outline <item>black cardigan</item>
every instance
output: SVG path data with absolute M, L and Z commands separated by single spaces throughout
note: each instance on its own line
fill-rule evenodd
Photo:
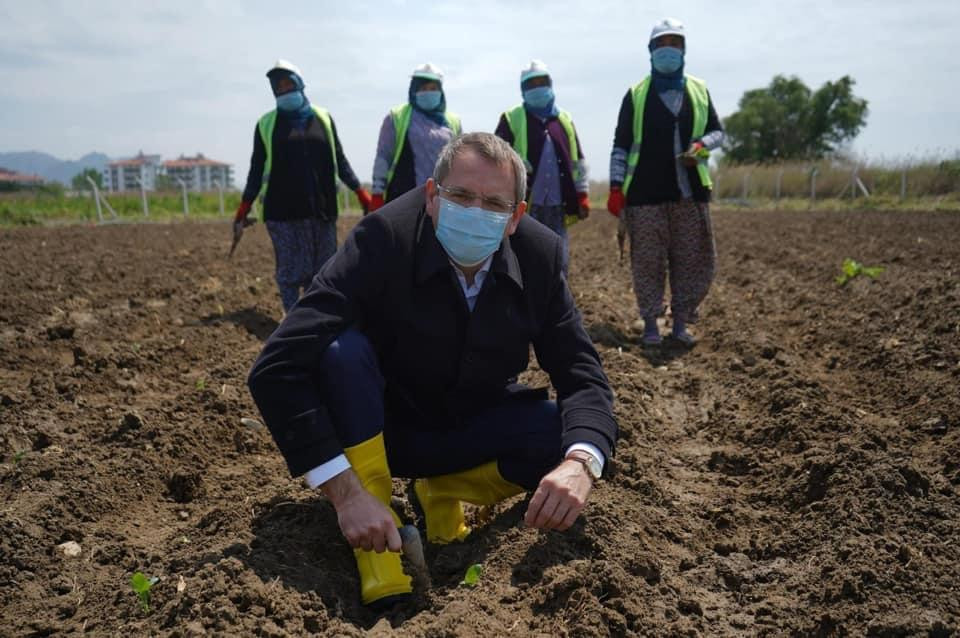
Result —
M 336 184 L 329 142 L 323 123 L 314 114 L 303 131 L 296 131 L 287 119 L 278 114 L 273 134 L 273 156 L 268 188 L 263 208 L 264 221 L 283 221 L 316 217 L 331 220 L 337 217 Z M 242 201 L 253 202 L 261 189 L 266 152 L 258 127 L 255 125 L 253 151 Z M 341 180 L 352 190 L 359 188 L 360 184 L 343 152 L 335 125 L 331 120 L 337 159 L 337 171 Z
M 678 116 L 674 116 L 651 85 L 646 97 L 642 140 L 639 158 L 626 200 L 628 206 L 648 205 L 681 200 L 681 195 L 676 174 L 676 154 L 674 144 L 674 124 L 678 119 L 682 148 L 687 149 L 692 141 L 693 111 L 686 92 Z M 634 110 L 631 91 L 627 90 L 621 106 L 613 145 L 628 152 L 634 141 L 633 128 Z M 694 201 L 709 202 L 711 193 L 701 183 L 696 167 L 686 168 Z M 712 101 L 708 96 L 708 117 L 704 134 L 722 129 Z M 610 186 L 621 186 L 612 182 Z

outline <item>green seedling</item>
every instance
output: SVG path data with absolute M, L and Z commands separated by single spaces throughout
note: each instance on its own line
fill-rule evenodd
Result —
M 157 577 L 147 578 L 143 573 L 138 571 L 131 576 L 130 583 L 132 588 L 139 598 L 141 606 L 144 612 L 149 612 L 150 588 L 159 580 Z
M 19 464 L 27 454 L 27 450 L 21 450 L 16 452 L 13 456 L 13 460 L 15 465 Z
M 850 258 L 846 258 L 842 265 L 842 273 L 836 277 L 837 284 L 842 286 L 852 279 L 860 275 L 864 275 L 874 279 L 886 269 L 883 267 L 868 267 Z
M 472 587 L 476 586 L 478 584 L 482 570 L 482 564 L 473 564 L 466 570 L 465 575 L 460 584 Z
M 200 378 L 195 382 L 195 386 L 197 390 L 202 390 L 204 389 L 206 384 L 205 379 L 201 378 Z

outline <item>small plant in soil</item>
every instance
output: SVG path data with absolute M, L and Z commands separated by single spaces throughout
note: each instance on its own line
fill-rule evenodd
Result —
M 15 465 L 19 465 L 19 464 L 25 457 L 27 453 L 27 450 L 22 450 L 15 452 L 12 458 Z
M 145 613 L 149 612 L 150 590 L 153 585 L 159 580 L 157 577 L 147 578 L 143 573 L 138 571 L 131 576 L 130 585 L 138 597 L 142 608 Z
M 482 564 L 473 564 L 466 570 L 465 575 L 460 584 L 472 587 L 474 587 L 478 584 L 482 571 Z
M 195 381 L 195 386 L 197 390 L 201 390 L 205 389 L 206 384 L 205 379 L 201 378 L 200 378 Z
M 883 267 L 868 267 L 850 258 L 847 258 L 843 261 L 841 274 L 836 277 L 836 281 L 838 285 L 842 286 L 852 279 L 860 275 L 864 275 L 873 279 L 880 275 L 886 269 Z

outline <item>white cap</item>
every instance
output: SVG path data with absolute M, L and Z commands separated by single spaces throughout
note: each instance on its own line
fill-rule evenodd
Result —
M 297 66 L 286 60 L 282 59 L 278 59 L 272 68 L 268 70 L 267 74 L 268 78 L 274 71 L 285 71 L 295 73 L 301 78 L 303 78 L 303 74 Z
M 435 65 L 429 62 L 416 66 L 411 75 L 413 77 L 436 81 L 442 83 L 443 81 L 443 73 L 441 69 Z
M 679 20 L 667 17 L 655 24 L 651 32 L 649 40 L 651 42 L 657 38 L 664 35 L 678 35 L 685 38 L 684 26 Z
M 549 76 L 549 72 L 545 63 L 540 60 L 533 59 L 529 65 L 521 70 L 520 80 L 521 84 L 532 78 L 545 76 Z

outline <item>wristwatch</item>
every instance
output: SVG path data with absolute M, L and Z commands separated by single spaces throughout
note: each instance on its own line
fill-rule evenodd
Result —
M 584 468 L 594 481 L 599 480 L 602 475 L 602 467 L 600 462 L 594 455 L 584 451 L 581 454 L 579 450 L 565 457 L 565 460 L 573 460 L 582 464 Z

